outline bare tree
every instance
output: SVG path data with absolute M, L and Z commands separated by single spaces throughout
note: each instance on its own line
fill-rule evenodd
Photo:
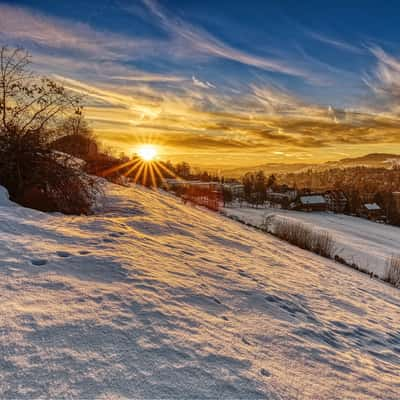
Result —
M 38 77 L 29 70 L 31 60 L 30 56 L 25 50 L 18 48 L 13 50 L 6 47 L 0 47 L 0 118 L 1 122 L 0 129 L 4 132 L 10 131 L 22 137 L 33 133 L 37 134 L 54 124 L 59 117 L 72 114 L 81 115 L 82 109 L 80 96 L 72 95 L 60 84 L 46 77 Z
M 58 128 L 60 135 L 81 136 L 90 139 L 94 138 L 93 132 L 80 109 L 77 109 L 73 115 L 61 121 Z
M 99 143 L 97 138 L 80 110 L 77 110 L 73 115 L 60 121 L 57 127 L 56 139 L 52 143 L 52 147 L 56 150 L 73 156 L 89 162 L 93 161 L 93 159 L 97 157 L 99 149 Z
M 61 120 L 68 118 L 82 118 L 81 97 L 70 93 L 60 84 L 48 78 L 35 75 L 29 68 L 31 61 L 30 55 L 24 50 L 19 48 L 13 49 L 3 46 L 0 50 L 0 183 L 7 187 L 12 197 L 16 200 L 25 198 L 26 191 L 35 188 L 36 192 L 44 193 L 48 196 L 62 196 L 67 197 L 68 186 L 54 178 L 54 176 L 65 176 L 64 182 L 68 182 L 71 189 L 74 185 L 77 198 L 82 193 L 82 206 L 87 190 L 81 172 L 70 166 L 51 148 L 51 144 L 60 132 L 56 129 Z M 57 209 L 57 199 L 52 199 L 54 204 L 53 208 Z M 77 191 L 76 187 L 80 187 L 82 191 Z M 84 209 L 87 205 L 79 208 Z

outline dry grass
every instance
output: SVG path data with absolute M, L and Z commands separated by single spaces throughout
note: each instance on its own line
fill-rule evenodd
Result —
M 324 257 L 331 258 L 333 257 L 334 249 L 334 242 L 332 236 L 327 232 L 318 231 L 313 229 L 307 225 L 300 223 L 287 220 L 281 220 L 271 219 L 266 222 L 267 226 L 265 227 L 267 231 L 288 242 L 303 249 L 311 251 Z
M 388 261 L 387 266 L 387 270 L 386 281 L 390 283 L 396 287 L 400 288 L 400 255 L 393 255 Z

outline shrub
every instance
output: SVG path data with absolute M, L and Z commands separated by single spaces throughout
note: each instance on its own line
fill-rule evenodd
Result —
M 388 260 L 387 265 L 387 271 L 386 278 L 387 282 L 391 283 L 392 284 L 396 287 L 400 288 L 400 255 L 394 255 Z
M 274 216 L 270 216 L 265 219 L 262 229 L 290 243 L 303 249 L 311 251 L 324 257 L 331 258 L 333 257 L 334 249 L 334 242 L 330 233 L 316 230 L 305 224 L 285 219 L 279 219 Z
M 96 190 L 96 182 L 87 175 L 82 172 L 80 168 L 72 163 L 69 156 L 56 153 L 26 140 L 18 143 L 13 136 L 6 137 L 0 134 L 0 184 L 7 188 L 12 200 L 27 207 L 38 209 L 44 211 L 58 211 L 68 214 L 90 214 Z
M 323 256 L 323 257 L 332 258 L 334 251 L 335 247 L 333 239 L 330 233 L 326 232 L 320 232 L 314 231 L 312 234 L 313 240 L 312 247 L 312 251 L 313 251 L 317 254 Z
M 51 79 L 38 77 L 28 70 L 30 63 L 30 56 L 23 49 L 10 49 L 6 47 L 0 47 L 0 184 L 6 187 L 11 199 L 26 206 L 46 211 L 59 211 L 70 214 L 90 213 L 95 182 L 84 174 L 82 168 L 67 155 L 58 153 L 52 146 L 57 137 L 74 132 L 87 132 L 82 115 L 81 98 L 70 93 L 61 85 Z M 73 126 L 68 133 L 57 127 L 65 118 L 69 122 L 62 127 Z

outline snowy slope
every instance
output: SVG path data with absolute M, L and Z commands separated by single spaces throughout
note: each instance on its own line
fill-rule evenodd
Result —
M 181 204 L 177 199 L 138 188 L 126 188 L 108 185 L 106 189 L 109 197 L 103 214 L 91 217 L 77 217 L 50 215 L 12 205 L 3 197 L 0 206 L 0 398 L 121 398 L 332 399 L 397 399 L 400 391 L 400 291 L 360 273 L 308 253 L 220 216 Z
M 336 214 L 323 212 L 319 213 L 314 212 L 310 213 L 275 209 L 233 208 L 226 208 L 227 215 L 234 215 L 254 226 L 259 226 L 263 223 L 265 216 L 274 215 L 280 218 L 288 218 L 303 223 L 310 224 L 314 227 L 321 230 L 329 231 L 332 235 L 336 244 L 334 252 L 350 264 L 354 263 L 366 271 L 373 272 L 381 278 L 385 277 L 387 265 L 387 260 L 393 255 L 400 254 L 400 228 L 388 225 L 380 224 L 363 219 L 340 214 Z

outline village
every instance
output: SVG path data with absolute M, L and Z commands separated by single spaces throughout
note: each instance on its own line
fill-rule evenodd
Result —
M 355 210 L 350 207 L 351 201 L 343 190 L 313 191 L 307 188 L 300 189 L 283 184 L 281 185 L 275 184 L 266 187 L 264 194 L 257 191 L 246 191 L 246 184 L 236 180 L 231 180 L 223 182 L 215 181 L 207 181 L 171 178 L 164 178 L 161 187 L 165 190 L 169 191 L 182 198 L 184 202 L 188 201 L 208 208 L 215 211 L 225 208 L 271 208 L 307 212 L 329 212 L 360 217 L 379 223 L 388 223 L 386 210 L 373 200 L 373 196 L 365 196 Z M 393 192 L 392 195 L 395 200 L 395 208 L 400 214 L 400 192 Z

